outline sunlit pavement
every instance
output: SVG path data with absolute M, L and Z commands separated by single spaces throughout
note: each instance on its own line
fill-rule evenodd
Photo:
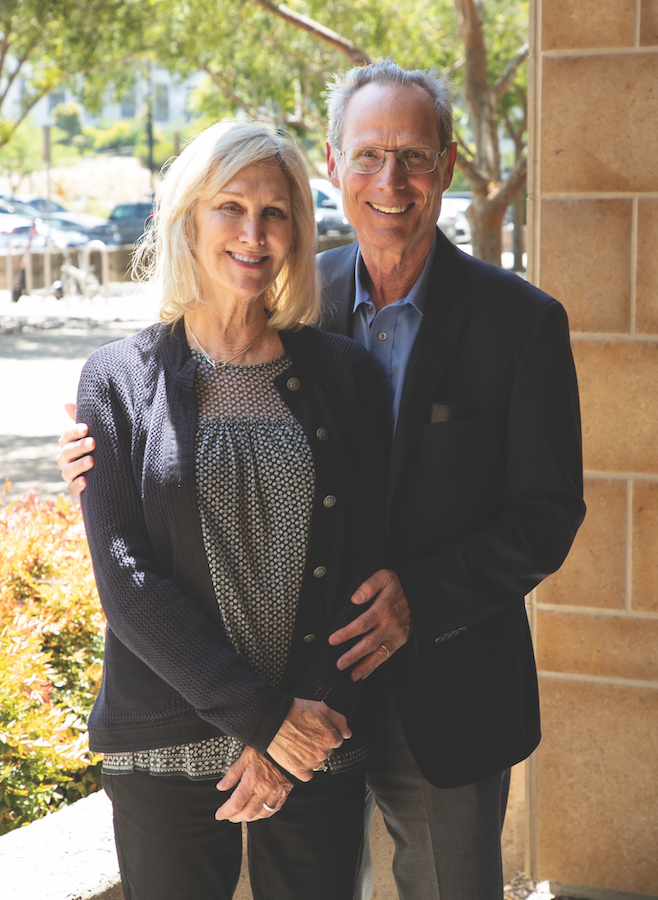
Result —
M 136 332 L 156 320 L 156 305 L 152 292 L 132 285 L 113 285 L 109 298 L 67 301 L 36 295 L 22 297 L 18 303 L 12 303 L 8 291 L 0 291 L 0 382 L 2 386 L 0 405 L 0 484 L 8 477 L 12 483 L 10 499 L 36 486 L 43 496 L 55 495 L 64 489 L 55 460 L 58 450 L 57 439 L 70 421 L 63 408 L 65 402 L 75 400 L 80 372 L 86 359 L 98 347 Z

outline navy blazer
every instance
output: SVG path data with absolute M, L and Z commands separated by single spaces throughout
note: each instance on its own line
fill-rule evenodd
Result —
M 409 602 L 414 628 L 413 639 L 392 657 L 388 667 L 405 735 L 418 766 L 432 784 L 449 788 L 479 781 L 529 756 L 541 738 L 536 668 L 523 597 L 563 563 L 584 515 L 579 401 L 566 314 L 559 302 L 512 274 L 466 255 L 438 232 L 430 289 L 423 322 L 409 362 L 398 423 L 392 447 L 387 496 L 390 565 L 397 572 Z M 324 328 L 351 337 L 356 246 L 321 253 L 318 262 L 328 312 Z

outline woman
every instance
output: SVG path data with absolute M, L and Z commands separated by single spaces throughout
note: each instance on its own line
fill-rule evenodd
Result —
M 99 592 L 108 620 L 103 682 L 89 722 L 90 747 L 105 754 L 103 784 L 112 801 L 125 900 L 217 900 L 233 896 L 241 859 L 240 820 L 249 822 L 249 861 L 254 898 L 351 898 L 363 836 L 364 744 L 355 710 L 359 687 L 334 664 L 345 648 L 330 648 L 325 637 L 353 616 L 350 594 L 381 565 L 380 509 L 385 468 L 386 416 L 371 359 L 351 341 L 307 327 L 318 315 L 312 198 L 303 163 L 289 141 L 260 125 L 223 122 L 198 136 L 170 167 L 160 191 L 152 236 L 140 255 L 160 293 L 162 323 L 97 351 L 83 368 L 76 412 L 99 442 L 82 503 Z M 218 788 L 232 793 L 216 813 Z

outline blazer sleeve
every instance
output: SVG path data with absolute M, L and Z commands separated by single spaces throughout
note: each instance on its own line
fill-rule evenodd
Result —
M 502 505 L 496 517 L 484 527 L 469 531 L 461 540 L 436 547 L 432 554 L 395 567 L 409 602 L 414 626 L 415 654 L 421 658 L 442 642 L 476 625 L 505 607 L 517 602 L 563 563 L 586 512 L 582 497 L 582 465 L 580 416 L 576 375 L 570 346 L 567 317 L 561 305 L 552 300 L 539 317 L 520 354 L 509 397 L 505 438 L 505 473 Z
M 230 647 L 223 632 L 171 578 L 164 575 L 158 559 L 167 548 L 155 548 L 149 539 L 141 495 L 140 474 L 133 470 L 132 445 L 135 438 L 133 420 L 139 415 L 124 385 L 115 381 L 116 360 L 103 364 L 105 356 L 93 356 L 84 367 L 78 392 L 77 419 L 87 423 L 97 442 L 94 467 L 88 475 L 88 486 L 82 496 L 82 507 L 99 593 L 110 629 L 123 644 L 190 704 L 199 716 L 226 733 L 264 753 L 288 713 L 293 698 L 280 693 L 250 669 Z

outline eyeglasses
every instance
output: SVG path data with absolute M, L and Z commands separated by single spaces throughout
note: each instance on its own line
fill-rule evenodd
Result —
M 399 166 L 405 174 L 422 174 L 429 173 L 435 170 L 439 159 L 443 156 L 447 148 L 439 152 L 433 149 L 421 148 L 407 148 L 396 150 L 388 150 L 370 147 L 356 147 L 340 151 L 339 155 L 344 156 L 346 166 L 351 170 L 363 174 L 374 174 L 380 171 L 384 165 L 387 152 L 395 154 Z

